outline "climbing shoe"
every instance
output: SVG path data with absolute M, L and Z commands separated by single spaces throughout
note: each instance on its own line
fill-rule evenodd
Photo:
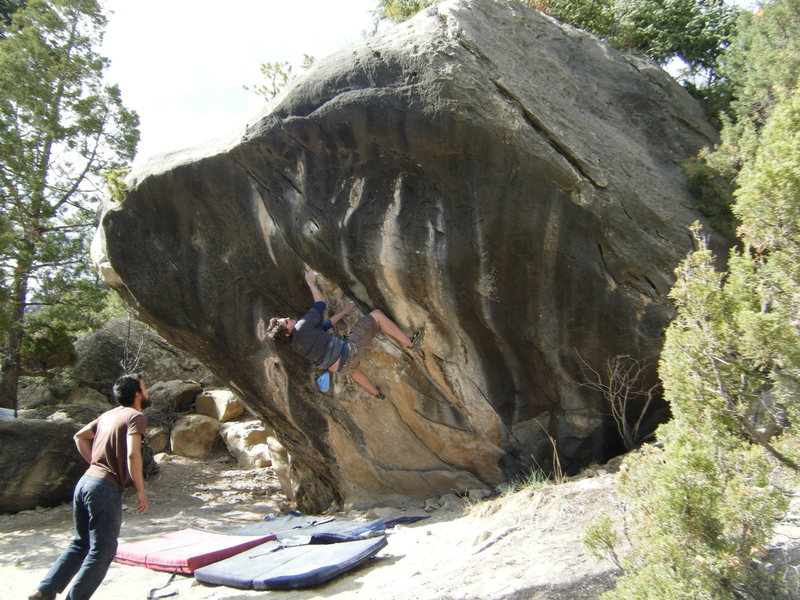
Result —
M 411 344 L 410 348 L 413 350 L 419 350 L 422 341 L 424 337 L 425 332 L 425 328 L 421 328 L 416 332 L 414 333 L 411 339 Z

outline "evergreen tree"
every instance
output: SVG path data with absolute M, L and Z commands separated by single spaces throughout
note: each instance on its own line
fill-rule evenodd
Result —
M 800 319 L 800 143 L 800 95 L 795 82 L 788 93 L 780 94 L 757 136 L 752 158 L 746 160 L 739 178 L 735 211 L 740 220 L 741 247 L 732 253 L 727 274 L 716 270 L 713 257 L 697 233 L 701 246 L 680 265 L 673 293 L 679 313 L 669 328 L 659 370 L 674 418 L 656 432 L 662 449 L 651 449 L 633 462 L 624 484 L 633 506 L 634 549 L 626 562 L 630 571 L 607 598 L 651 600 L 765 598 L 789 598 L 782 569 L 758 569 L 758 562 L 772 533 L 775 518 L 788 506 L 776 477 L 793 477 L 800 469 Z
M 106 21 L 97 0 L 31 0 L 13 13 L 12 25 L 0 41 L 0 340 L 2 344 L 2 381 L 0 385 L 0 406 L 16 407 L 18 383 L 24 372 L 23 349 L 40 350 L 63 343 L 73 330 L 86 324 L 91 312 L 102 309 L 102 293 L 87 265 L 88 239 L 93 228 L 102 188 L 102 173 L 123 167 L 132 159 L 138 139 L 138 117 L 122 105 L 119 88 L 105 85 L 102 77 L 108 61 L 97 53 Z
M 251 91 L 262 97 L 268 102 L 277 96 L 295 79 L 297 75 L 293 70 L 293 66 L 287 61 L 277 61 L 273 63 L 261 63 L 260 69 L 263 83 L 258 83 L 252 86 L 243 85 L 244 89 Z M 314 65 L 316 58 L 310 55 L 304 54 L 303 61 L 299 68 L 303 71 L 307 71 Z
M 0 0 L 0 33 L 2 33 L 3 29 L 11 24 L 11 19 L 14 12 L 24 4 L 23 0 Z
M 734 193 L 738 186 L 737 177 L 743 165 L 753 160 L 761 130 L 772 112 L 778 99 L 792 92 L 800 72 L 800 0 L 772 0 L 765 3 L 754 13 L 743 12 L 737 34 L 719 58 L 719 73 L 734 100 L 722 115 L 721 143 L 711 151 L 703 150 L 696 159 L 688 160 L 684 166 L 690 186 L 696 198 L 698 207 L 718 229 L 734 234 L 736 227 L 736 219 L 732 212 Z
M 772 0 L 764 3 L 756 13 L 744 13 L 738 34 L 721 57 L 721 71 L 723 76 L 730 81 L 733 87 L 734 98 L 723 132 L 723 149 L 732 155 L 725 160 L 734 162 L 738 166 L 753 158 L 760 131 L 778 101 L 793 90 L 800 75 L 800 0 Z

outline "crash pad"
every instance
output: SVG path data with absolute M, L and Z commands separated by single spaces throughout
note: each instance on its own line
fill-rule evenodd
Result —
M 373 556 L 387 544 L 385 535 L 369 539 L 329 544 L 284 547 L 280 542 L 270 541 L 229 558 L 198 569 L 194 572 L 195 580 L 205 584 L 227 586 L 240 589 L 269 590 L 285 590 L 306 588 L 321 584 L 361 564 Z
M 359 540 L 385 535 L 386 524 L 380 519 L 369 521 L 354 521 L 336 520 L 307 527 L 279 532 L 275 535 L 277 540 L 285 545 L 297 545 L 301 543 L 316 544 L 325 544 Z
M 358 540 L 383 535 L 386 528 L 385 523 L 380 519 L 365 521 L 337 520 L 331 517 L 321 518 L 304 517 L 298 514 L 280 515 L 274 519 L 268 519 L 246 526 L 217 530 L 232 535 L 254 535 L 274 533 L 277 540 L 289 545 L 332 543 Z
M 392 528 L 398 525 L 402 525 L 411 524 L 430 517 L 427 515 L 405 515 L 403 516 L 398 516 L 387 519 L 384 519 L 385 523 L 387 529 Z
M 331 522 L 336 519 L 331 516 L 316 517 L 305 515 L 297 511 L 293 511 L 279 515 L 268 515 L 262 521 L 242 526 L 217 528 L 216 531 L 232 535 L 255 535 L 276 534 L 282 532 L 301 529 Z
M 198 529 L 184 529 L 141 540 L 119 544 L 115 558 L 117 563 L 146 567 L 154 570 L 190 574 L 198 568 L 229 557 L 275 538 L 274 534 L 260 534 L 244 536 L 234 536 Z

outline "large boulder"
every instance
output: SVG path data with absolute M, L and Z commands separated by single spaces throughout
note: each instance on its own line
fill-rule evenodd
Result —
M 0 512 L 16 512 L 41 506 L 54 506 L 71 499 L 73 488 L 88 466 L 76 449 L 72 437 L 80 427 L 69 421 L 55 420 L 8 419 L 0 422 Z
M 70 395 L 67 403 L 47 404 L 41 403 L 19 411 L 19 416 L 26 419 L 68 420 L 83 425 L 89 423 L 112 407 L 107 397 L 101 393 L 91 388 L 77 388 Z
M 242 131 L 225 140 L 151 159 L 132 174 L 124 203 L 106 209 L 92 252 L 103 277 L 165 338 L 209 366 L 271 428 L 291 456 L 291 486 L 301 509 L 314 512 L 335 503 L 369 504 L 399 495 L 427 498 L 451 491 L 489 488 L 532 468 L 573 470 L 621 451 L 620 438 L 598 391 L 582 383 L 612 357 L 624 355 L 655 364 L 672 310 L 667 298 L 676 264 L 693 248 L 688 226 L 704 218 L 694 209 L 680 163 L 717 139 L 698 104 L 656 64 L 616 51 L 590 35 L 566 26 L 520 3 L 503 0 L 448 0 L 435 5 L 410 20 L 321 61 Z M 388 397 L 377 401 L 338 376 L 329 395 L 316 390 L 312 369 L 297 356 L 265 340 L 265 325 L 273 315 L 300 315 L 312 302 L 301 274 L 307 265 L 320 273 L 320 284 L 331 305 L 353 300 L 362 312 L 379 306 L 408 331 L 427 327 L 421 353 L 406 352 L 379 335 L 361 364 Z M 650 367 L 642 386 L 652 386 L 656 376 Z M 710 228 L 714 248 L 725 247 Z
M 149 386 L 149 392 L 152 403 L 152 408 L 165 412 L 184 412 L 193 408 L 197 397 L 202 391 L 200 384 L 194 381 L 190 381 L 175 380 L 173 381 L 159 381 Z
M 56 404 L 59 402 L 51 389 L 47 380 L 31 378 L 29 380 L 21 382 L 19 387 L 18 402 L 19 409 L 28 409 L 44 407 Z
M 86 403 L 72 404 L 58 404 L 53 406 L 49 406 L 30 409 L 26 409 L 19 411 L 19 416 L 25 419 L 67 420 L 77 424 L 84 425 L 90 423 L 112 407 L 107 402 L 104 400 Z
M 77 358 L 71 374 L 81 385 L 90 387 L 110 397 L 113 383 L 122 374 L 132 370 L 141 373 L 148 385 L 174 380 L 191 380 L 198 381 L 208 373 L 208 369 L 186 351 L 174 347 L 149 327 L 144 324 L 126 317 L 110 319 L 103 327 L 80 338 L 75 343 Z

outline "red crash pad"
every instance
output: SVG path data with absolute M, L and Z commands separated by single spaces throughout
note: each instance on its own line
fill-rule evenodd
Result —
M 196 529 L 184 529 L 155 537 L 132 542 L 122 543 L 118 547 L 114 561 L 123 564 L 142 566 L 159 571 L 176 572 L 182 574 L 192 574 L 196 569 L 229 557 L 275 538 L 274 534 L 243 536 L 234 536 Z

